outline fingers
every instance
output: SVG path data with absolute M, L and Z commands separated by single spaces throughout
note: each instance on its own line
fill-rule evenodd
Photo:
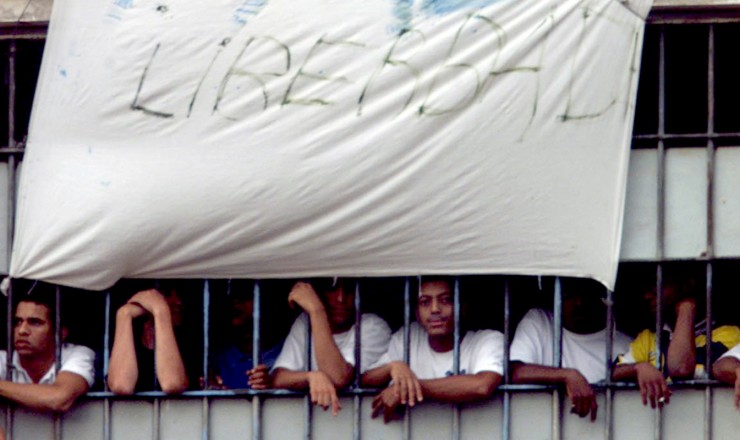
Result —
M 384 413 L 384 423 L 387 423 L 386 424 L 391 421 L 395 420 L 399 418 L 396 412 L 396 408 L 394 407 L 386 407 Z
M 421 386 L 417 379 L 414 376 L 409 378 L 404 378 L 400 384 L 401 404 L 407 404 L 413 407 L 417 402 L 421 402 L 423 398 Z
M 672 394 L 672 392 L 668 387 L 667 382 L 663 381 L 659 384 L 661 391 L 661 395 L 658 400 L 662 405 L 663 403 L 667 404 L 670 402 L 670 398 Z
M 271 377 L 268 370 L 267 365 L 261 364 L 246 372 L 248 379 L 248 384 L 250 388 L 259 390 L 271 388 Z
M 332 394 L 331 392 L 331 400 L 332 414 L 333 416 L 337 416 L 339 411 L 341 410 L 341 406 L 337 395 L 334 391 Z
M 591 422 L 593 422 L 596 420 L 597 416 L 598 405 L 595 398 L 593 399 L 592 399 L 590 411 L 591 413 Z
M 647 407 L 648 402 L 647 397 L 647 388 L 645 384 L 641 382 L 640 381 L 639 386 L 643 405 Z
M 587 399 L 581 396 L 576 396 L 572 398 L 571 411 L 570 409 L 571 414 L 576 414 L 581 417 L 585 417 L 588 413 L 590 407 L 588 404 Z
M 653 409 L 657 407 L 657 397 L 658 391 L 657 391 L 655 386 L 656 385 L 651 382 L 646 383 L 647 387 L 648 398 L 650 405 Z
M 372 411 L 371 418 L 375 418 L 382 412 L 384 408 L 381 395 L 378 395 L 373 399 L 372 404 Z

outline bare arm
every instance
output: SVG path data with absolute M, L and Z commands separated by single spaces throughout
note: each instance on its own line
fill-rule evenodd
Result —
M 155 350 L 156 370 L 157 378 L 162 389 L 166 393 L 177 394 L 183 392 L 188 386 L 188 380 L 184 364 L 177 343 L 171 319 L 169 308 L 166 303 L 153 311 L 155 330 Z
M 335 417 L 341 409 L 335 387 L 328 376 L 321 371 L 294 371 L 283 368 L 277 368 L 273 374 L 272 383 L 275 388 L 282 388 L 294 390 L 302 390 L 309 389 L 310 396 L 313 403 L 326 409 L 331 408 Z
M 54 384 L 23 384 L 5 381 L 0 381 L 0 396 L 35 410 L 57 412 L 65 412 L 70 409 L 75 400 L 80 396 L 86 393 L 89 387 L 87 381 L 80 375 L 62 370 L 57 376 Z
M 385 387 L 391 381 L 391 363 L 386 364 L 369 370 L 362 374 L 361 379 L 361 386 L 366 387 L 374 388 Z
M 179 393 L 187 389 L 188 383 L 184 365 L 177 344 L 171 320 L 170 310 L 162 294 L 152 289 L 137 293 L 117 312 L 117 325 L 111 357 L 108 382 L 112 391 L 119 394 L 133 394 L 138 376 L 138 369 L 131 321 L 136 317 L 148 313 L 152 315 L 154 320 L 156 374 L 162 390 L 167 393 Z
M 297 304 L 309 315 L 313 342 L 318 369 L 326 374 L 336 388 L 343 388 L 351 382 L 354 369 L 343 357 L 333 338 L 326 310 L 311 285 L 300 281 L 294 286 L 289 295 L 288 300 L 290 304 Z
M 677 317 L 672 337 L 667 350 L 666 365 L 669 376 L 675 379 L 690 378 L 694 377 L 696 362 L 694 330 L 695 304 L 691 298 L 680 302 L 676 306 L 676 311 Z
M 394 361 L 364 373 L 361 379 L 362 386 L 378 387 L 386 386 L 392 380 L 393 385 L 398 393 L 399 403 L 404 404 L 408 403 L 410 406 L 414 406 L 417 401 L 422 402 L 424 393 L 422 386 L 415 374 L 411 371 L 408 365 L 403 362 L 398 361 Z
M 443 402 L 460 403 L 480 401 L 489 397 L 500 383 L 502 378 L 499 374 L 492 372 L 482 372 L 472 375 L 460 375 L 436 379 L 418 380 L 420 389 L 419 398 L 422 393 L 431 399 Z M 375 418 L 383 413 L 385 423 L 400 418 L 399 409 L 404 408 L 401 396 L 403 388 L 395 381 L 373 399 L 371 417 Z M 413 399 L 409 398 L 408 405 L 413 407 Z
M 502 379 L 502 375 L 489 371 L 485 371 L 474 374 L 466 374 L 434 379 L 419 380 L 423 394 L 427 398 L 443 402 L 462 403 L 480 401 L 489 398 L 493 392 L 500 383 Z
M 593 389 L 583 375 L 575 369 L 563 368 L 558 368 L 540 365 L 517 363 L 513 364 L 512 379 L 516 383 L 559 384 L 565 385 L 567 394 L 572 402 L 571 412 L 583 417 L 591 413 L 591 420 L 595 421 L 598 407 Z
M 137 305 L 133 304 L 126 304 L 119 309 L 116 316 L 116 327 L 113 345 L 111 353 L 108 376 L 108 385 L 112 392 L 118 394 L 128 395 L 134 392 L 136 383 L 138 378 L 138 368 L 135 349 L 132 322 L 135 317 L 140 316 L 146 313 L 144 309 Z
M 718 360 L 713 366 L 713 373 L 716 378 L 727 383 L 734 384 L 735 398 L 735 405 L 738 410 L 740 410 L 740 360 L 733 357 L 725 357 Z
M 672 393 L 668 387 L 667 383 L 660 371 L 648 362 L 638 362 L 640 363 L 616 365 L 613 370 L 612 379 L 616 381 L 632 380 L 636 380 L 639 386 L 642 397 L 643 404 L 647 405 L 649 401 L 652 408 L 656 408 L 656 406 L 662 406 L 663 403 L 669 403 L 670 397 Z

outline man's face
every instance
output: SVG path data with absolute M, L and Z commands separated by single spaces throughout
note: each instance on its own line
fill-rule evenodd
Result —
M 244 296 L 240 297 L 234 297 L 231 302 L 231 325 L 236 328 L 241 328 L 252 325 L 254 302 L 252 298 Z
M 418 298 L 417 313 L 417 320 L 430 336 L 447 336 L 454 333 L 454 299 L 450 285 L 446 282 L 442 281 L 422 282 L 421 290 Z
M 341 284 L 336 287 L 325 291 L 324 295 L 326 302 L 328 316 L 331 324 L 334 329 L 344 330 L 345 328 L 349 328 L 354 321 L 355 316 L 354 299 L 354 292 L 346 292 Z
M 663 296 L 662 298 L 664 311 L 669 310 L 674 307 L 678 299 L 678 295 L 679 287 L 671 282 L 663 286 Z M 657 311 L 657 288 L 654 286 L 645 292 L 644 297 L 650 308 L 651 313 L 654 317 Z
M 19 356 L 24 357 L 33 357 L 39 355 L 50 355 L 54 353 L 54 336 L 50 316 L 50 311 L 47 306 L 23 301 L 18 304 L 15 315 L 14 330 L 14 347 Z
M 582 334 L 594 333 L 604 328 L 605 322 L 605 306 L 600 295 L 587 291 L 572 290 L 568 291 L 563 290 L 562 299 L 563 326 L 567 329 L 574 332 Z

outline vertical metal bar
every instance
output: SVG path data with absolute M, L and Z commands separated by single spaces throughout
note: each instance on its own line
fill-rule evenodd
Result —
M 509 346 L 511 338 L 510 329 L 510 299 L 509 280 L 507 277 L 504 282 L 504 384 L 508 385 L 510 382 L 510 350 Z M 502 436 L 502 440 L 510 440 L 511 434 L 510 430 L 511 416 L 511 395 L 510 391 L 506 390 L 503 395 L 503 413 Z
M 205 279 L 203 286 L 203 348 L 202 362 L 204 383 L 204 389 L 208 389 L 209 385 L 209 356 L 210 318 L 210 289 L 209 280 Z M 202 431 L 201 436 L 202 440 L 208 440 L 210 427 L 210 397 L 204 396 L 202 400 Z
M 460 282 L 459 277 L 455 277 L 454 285 L 453 306 L 454 319 L 453 350 L 453 374 L 456 375 L 460 374 L 460 345 L 461 341 L 460 304 Z M 460 408 L 459 404 L 453 404 L 452 437 L 453 440 L 459 440 L 460 436 Z
M 553 362 L 555 367 L 560 368 L 562 365 L 562 298 L 561 281 L 560 277 L 556 277 L 555 280 L 553 296 L 553 354 Z M 561 440 L 561 416 L 562 412 L 561 407 L 561 398 L 559 389 L 556 388 L 553 392 L 552 397 L 552 440 Z
M 203 303 L 203 316 L 202 314 L 203 324 L 202 330 L 203 332 L 203 343 L 202 372 L 204 379 L 204 388 L 208 390 L 209 384 L 209 351 L 210 319 L 210 303 L 209 280 L 204 280 L 202 301 Z
M 408 365 L 410 365 L 410 320 L 411 313 L 410 282 L 409 277 L 406 277 L 404 287 L 404 313 L 403 344 L 404 362 Z M 409 440 L 411 431 L 411 409 L 407 405 L 403 422 L 402 440 Z M 419 294 L 421 291 L 421 276 L 417 277 L 418 283 L 418 288 L 417 299 Z
M 355 394 L 353 398 L 353 440 L 360 440 L 361 418 L 361 401 L 360 396 L 357 392 L 357 389 L 360 388 L 362 360 L 361 355 L 361 329 L 362 325 L 361 306 L 361 295 L 359 281 L 355 286 L 354 302 L 355 312 L 355 322 L 354 329 L 355 341 L 354 348 L 355 370 L 354 382 Z
M 110 323 L 111 301 L 111 295 L 110 291 L 105 291 L 105 320 L 103 348 L 103 377 L 107 378 L 109 369 L 110 347 Z M 110 400 L 107 396 L 104 400 L 103 417 L 103 440 L 111 440 L 111 427 Z M 109 391 L 107 380 L 104 379 L 104 390 Z
M 261 292 L 259 280 L 255 280 L 253 287 L 253 305 L 252 352 L 252 360 L 253 368 L 261 363 Z M 254 395 L 252 402 L 252 440 L 260 440 L 262 431 L 261 427 L 262 417 L 262 403 L 260 395 Z
M 57 284 L 55 291 L 55 352 L 55 377 L 58 375 L 61 368 L 62 360 L 62 339 L 61 310 L 61 288 Z M 53 438 L 56 440 L 61 440 L 61 414 L 55 412 L 53 418 Z
M 304 421 L 304 440 L 311 440 L 312 436 L 312 417 L 313 407 L 309 395 L 306 395 L 304 399 L 305 416 Z M 306 336 L 305 342 L 306 352 L 306 371 L 312 371 L 312 336 L 311 331 L 310 318 L 306 318 L 305 332 Z
M 614 316 L 614 304 L 613 293 L 611 289 L 606 289 L 606 342 L 605 365 L 605 370 L 606 374 L 605 379 L 606 388 L 605 393 L 605 433 L 604 438 L 608 440 L 612 439 L 613 392 L 612 386 L 613 342 L 615 333 Z
M 707 379 L 712 377 L 711 367 L 712 351 L 712 334 L 713 316 L 712 312 L 713 280 L 712 260 L 714 256 L 714 214 L 713 210 L 714 200 L 715 161 L 716 149 L 713 136 L 715 132 L 714 118 L 715 114 L 715 90 L 714 86 L 715 76 L 714 64 L 715 58 L 715 42 L 714 25 L 709 23 L 708 46 L 708 66 L 707 81 L 708 103 L 707 125 L 708 129 L 707 158 L 707 204 L 706 208 L 707 222 L 707 241 L 706 245 L 708 261 L 706 267 L 706 325 L 705 329 L 706 339 L 705 370 Z M 712 388 L 706 385 L 705 389 L 704 440 L 711 440 L 713 435 L 712 428 L 712 417 L 713 413 L 712 400 Z
M 155 397 L 153 401 L 152 422 L 152 440 L 160 440 L 160 404 L 161 403 L 159 398 Z
M 12 361 L 14 354 L 14 346 L 13 342 L 14 332 L 14 312 L 13 307 L 14 303 L 13 294 L 13 284 L 11 279 L 8 291 L 7 299 L 6 303 L 7 307 L 6 318 L 6 328 L 7 332 L 6 336 L 7 352 L 5 381 L 12 381 L 13 373 L 14 371 Z M 8 400 L 6 404 L 5 423 L 6 436 L 7 440 L 12 440 L 13 434 L 13 416 L 14 408 L 11 402 Z
M 665 83 L 666 79 L 665 64 L 665 26 L 659 26 L 659 53 L 658 124 L 658 165 L 657 176 L 658 180 L 657 223 L 657 242 L 656 257 L 659 262 L 663 260 L 665 249 L 665 170 L 666 153 L 664 141 L 665 133 Z M 663 351 L 661 346 L 662 318 L 662 291 L 663 287 L 662 264 L 659 263 L 656 270 L 657 297 L 656 332 L 657 368 L 662 371 L 662 359 Z M 662 440 L 662 407 L 659 406 L 654 413 L 654 440 Z
M 713 274 L 713 263 L 708 261 L 706 267 L 706 336 L 707 338 L 705 366 L 706 377 L 712 379 L 711 353 L 712 335 L 712 318 Z M 712 426 L 713 410 L 713 388 L 705 384 L 704 433 L 704 440 L 711 440 L 713 436 Z
M 8 114 L 8 146 L 12 148 L 16 146 L 15 135 L 15 118 L 16 86 L 16 66 L 17 48 L 15 40 L 10 40 L 9 45 L 8 71 L 9 83 Z
M 9 95 L 8 102 L 8 145 L 11 149 L 16 146 L 15 135 L 15 118 L 16 86 L 16 65 L 17 49 L 15 40 L 10 40 L 9 45 L 8 70 L 9 87 L 8 91 Z M 8 154 L 8 201 L 7 224 L 7 260 L 9 264 L 11 258 L 14 235 L 15 212 L 16 198 L 16 157 L 12 154 Z
M 17 168 L 15 154 L 9 154 L 7 163 L 8 175 L 7 182 L 8 186 L 7 215 L 7 228 L 6 232 L 7 248 L 7 258 L 8 266 L 11 259 L 14 239 L 14 229 L 16 205 L 16 182 Z

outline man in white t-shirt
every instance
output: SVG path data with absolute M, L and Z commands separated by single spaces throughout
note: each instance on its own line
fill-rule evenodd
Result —
M 607 374 L 606 363 L 606 340 L 605 321 L 606 315 L 601 293 L 604 289 L 597 282 L 585 279 L 564 279 L 562 281 L 562 310 L 563 320 L 562 343 L 562 367 L 556 367 L 553 352 L 553 324 L 551 312 L 539 309 L 529 310 L 518 326 L 511 346 L 510 357 L 512 364 L 512 378 L 515 383 L 564 384 L 572 404 L 571 412 L 583 417 L 590 414 L 592 422 L 596 418 L 597 406 L 594 392 L 589 384 L 604 380 Z M 620 353 L 629 348 L 630 337 L 616 331 L 613 346 L 613 353 Z
M 412 406 L 426 398 L 438 401 L 458 403 L 483 400 L 489 397 L 501 381 L 503 370 L 503 334 L 492 330 L 468 331 L 460 343 L 459 374 L 453 372 L 454 322 L 452 280 L 444 277 L 422 278 L 417 307 L 417 321 L 410 326 L 409 358 L 410 364 L 404 363 L 403 328 L 393 335 L 388 350 L 371 370 L 364 374 L 362 380 L 363 386 L 377 387 L 388 386 L 373 401 L 373 418 L 383 413 L 385 423 L 398 417 L 397 409 Z
M 52 292 L 34 292 L 20 300 L 15 308 L 14 321 L 14 346 L 11 381 L 0 380 L 0 396 L 32 409 L 40 411 L 63 412 L 67 411 L 78 397 L 85 394 L 94 381 L 94 352 L 87 347 L 64 343 L 61 352 L 61 367 L 57 373 L 55 369 L 56 356 L 54 328 L 55 328 L 54 300 Z M 5 379 L 7 356 L 6 351 L 0 351 L 0 378 Z M 62 328 L 62 338 L 66 337 L 67 329 Z
M 730 384 L 734 384 L 735 398 L 735 405 L 738 410 L 740 410 L 740 344 L 737 344 L 735 347 L 728 351 L 717 360 L 713 366 L 713 374 L 717 379 Z
M 347 279 L 332 280 L 315 280 L 316 290 L 310 283 L 300 282 L 295 285 L 288 296 L 289 305 L 302 307 L 304 313 L 294 323 L 273 366 L 273 387 L 297 390 L 309 390 L 312 402 L 326 409 L 331 408 L 334 415 L 341 409 L 336 391 L 349 385 L 354 375 L 355 361 L 355 311 L 354 302 L 355 282 Z M 360 372 L 363 372 L 385 352 L 390 338 L 390 328 L 381 318 L 372 314 L 362 314 L 361 319 L 361 335 Z M 311 329 L 311 363 L 308 369 L 306 355 L 306 332 L 307 322 Z

